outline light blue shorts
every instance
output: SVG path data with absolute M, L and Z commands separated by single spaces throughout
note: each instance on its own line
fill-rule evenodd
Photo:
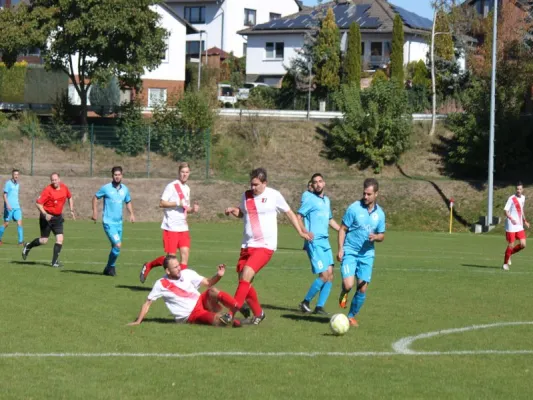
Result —
M 104 230 L 110 242 L 111 242 L 113 246 L 117 244 L 122 242 L 122 224 L 103 224 Z
M 8 209 L 4 207 L 4 221 L 8 222 L 13 220 L 14 221 L 18 221 L 22 220 L 22 212 L 20 208 L 17 208 L 9 210 Z
M 343 279 L 348 277 L 355 276 L 357 279 L 367 281 L 365 282 L 370 282 L 371 280 L 374 258 L 374 256 L 361 256 L 350 254 L 344 254 L 343 259 L 341 265 L 341 275 Z
M 313 274 L 319 274 L 327 271 L 328 267 L 334 264 L 333 256 L 332 251 L 329 240 L 317 240 L 310 242 L 306 243 L 305 249 L 307 252 L 311 265 Z

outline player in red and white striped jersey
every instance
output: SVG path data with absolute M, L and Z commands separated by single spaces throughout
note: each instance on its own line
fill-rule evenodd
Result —
M 223 317 L 221 304 L 231 310 L 236 310 L 236 301 L 230 295 L 215 288 L 214 285 L 221 279 L 225 272 L 225 264 L 220 264 L 217 269 L 217 273 L 212 278 L 206 278 L 190 269 L 181 270 L 180 264 L 175 256 L 166 256 L 164 262 L 166 275 L 155 283 L 145 302 L 142 306 L 139 314 L 136 320 L 128 325 L 140 325 L 147 314 L 153 301 L 162 297 L 169 311 L 174 317 L 176 322 L 219 326 L 227 324 L 232 321 L 227 321 Z M 201 294 L 197 289 L 202 285 L 209 288 Z M 240 326 L 240 322 L 236 320 L 232 322 L 234 327 Z
M 504 208 L 505 213 L 507 218 L 505 222 L 506 238 L 508 245 L 505 252 L 503 268 L 505 270 L 509 270 L 509 266 L 511 263 L 511 255 L 520 251 L 526 247 L 526 237 L 524 229 L 524 225 L 529 229 L 529 224 L 526 219 L 524 209 L 525 201 L 525 197 L 523 194 L 523 186 L 521 182 L 518 182 L 516 186 L 516 192 L 514 195 L 510 196 Z M 519 244 L 515 245 L 515 240 L 519 240 Z
M 251 189 L 245 192 L 238 207 L 229 207 L 225 209 L 225 214 L 244 219 L 244 229 L 240 255 L 237 265 L 237 271 L 239 275 L 239 283 L 234 297 L 240 309 L 246 301 L 255 316 L 251 321 L 256 326 L 266 317 L 260 305 L 255 288 L 250 285 L 255 276 L 270 260 L 277 247 L 277 214 L 281 212 L 285 213 L 292 225 L 301 237 L 309 241 L 313 240 L 313 235 L 300 227 L 296 216 L 279 191 L 267 187 L 267 173 L 265 169 L 259 168 L 252 171 L 250 175 L 250 181 Z M 229 323 L 233 314 L 226 315 Z
M 195 213 L 199 211 L 199 205 L 195 202 L 191 207 L 190 196 L 190 189 L 187 183 L 190 173 L 190 169 L 188 163 L 183 162 L 179 164 L 179 179 L 172 182 L 167 185 L 161 197 L 159 205 L 164 211 L 164 215 L 162 223 L 164 250 L 167 255 L 176 255 L 178 248 L 180 252 L 180 266 L 182 270 L 187 268 L 191 242 L 187 220 L 187 215 L 191 213 Z M 152 268 L 163 265 L 165 256 L 161 256 L 151 261 L 146 263 L 142 267 L 139 278 L 143 284 Z

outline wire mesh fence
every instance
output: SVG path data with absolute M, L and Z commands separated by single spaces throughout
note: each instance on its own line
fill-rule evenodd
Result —
M 162 178 L 175 177 L 177 173 L 176 162 L 187 161 L 197 179 L 210 179 L 211 130 L 193 132 L 174 129 L 159 129 L 147 124 L 126 128 L 113 125 L 98 125 L 78 126 L 59 124 L 35 124 L 26 127 L 22 137 L 18 135 L 0 134 L 0 148 L 4 157 L 0 165 L 0 173 L 9 174 L 13 168 L 20 169 L 23 174 L 34 175 L 47 175 L 53 172 L 57 172 L 64 176 L 75 176 L 94 177 L 109 176 L 111 168 L 116 165 L 122 166 L 129 177 Z

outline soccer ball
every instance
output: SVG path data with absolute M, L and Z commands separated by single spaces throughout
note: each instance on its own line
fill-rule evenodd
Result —
M 349 320 L 346 315 L 342 314 L 339 313 L 332 316 L 330 320 L 330 327 L 333 333 L 333 334 L 338 336 L 343 335 L 349 330 L 350 326 Z

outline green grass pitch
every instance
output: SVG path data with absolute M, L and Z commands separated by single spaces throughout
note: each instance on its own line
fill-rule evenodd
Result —
M 162 300 L 156 301 L 142 326 L 126 327 L 136 316 L 153 282 L 162 275 L 162 269 L 154 269 L 145 285 L 140 284 L 137 277 L 142 263 L 163 253 L 159 223 L 125 223 L 123 249 L 118 262 L 116 279 L 101 275 L 110 247 L 100 224 L 66 220 L 65 243 L 61 256 L 62 270 L 49 267 L 53 243 L 32 250 L 26 262 L 21 259 L 14 225 L 7 229 L 0 252 L 0 290 L 2 301 L 0 316 L 0 399 L 346 399 L 350 398 L 399 399 L 501 398 L 530 399 L 533 391 L 533 254 L 529 248 L 514 256 L 510 273 L 500 270 L 505 246 L 503 235 L 477 236 L 466 234 L 387 232 L 385 242 L 376 245 L 377 257 L 366 303 L 359 317 L 360 327 L 339 338 L 330 334 L 327 318 L 303 315 L 296 309 L 313 279 L 301 241 L 290 227 L 280 226 L 279 247 L 270 264 L 256 278 L 255 285 L 268 318 L 259 326 L 236 329 L 174 324 Z M 237 280 L 234 267 L 239 251 L 242 228 L 241 224 L 193 224 L 190 266 L 204 276 L 211 276 L 219 262 L 229 267 L 218 287 L 234 294 Z M 337 303 L 340 281 L 338 273 L 326 310 L 340 313 Z M 26 241 L 38 235 L 37 220 L 25 220 Z M 401 339 L 434 332 L 403 347 L 392 347 Z M 331 238 L 336 250 L 336 233 Z

